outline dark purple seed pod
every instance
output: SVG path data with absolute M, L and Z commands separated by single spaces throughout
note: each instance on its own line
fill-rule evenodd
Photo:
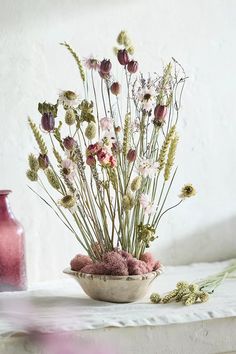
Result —
M 63 141 L 63 144 L 66 149 L 69 150 L 73 150 L 76 145 L 76 141 L 71 137 L 70 136 L 66 137 Z
M 111 70 L 112 66 L 111 62 L 110 61 L 110 60 L 105 59 L 101 61 L 100 66 L 100 72 L 103 74 L 109 74 Z
M 167 107 L 165 105 L 161 105 L 159 104 L 155 107 L 154 112 L 154 121 L 159 122 L 165 121 L 163 120 L 165 119 L 167 112 Z
M 46 154 L 42 155 L 44 154 L 40 154 L 38 158 L 38 160 L 40 168 L 42 168 L 44 171 L 49 165 L 49 159 L 47 155 Z
M 138 62 L 134 60 L 132 60 L 128 63 L 127 68 L 129 72 L 129 73 L 133 74 L 137 72 L 138 68 Z
M 132 149 L 130 149 L 127 154 L 127 160 L 130 162 L 134 162 L 136 159 L 137 155 L 136 150 Z
M 44 113 L 42 116 L 41 121 L 41 125 L 44 130 L 48 132 L 50 132 L 54 130 L 55 124 L 55 120 L 52 113 L 50 112 L 48 113 Z
M 121 85 L 117 82 L 113 82 L 113 83 L 110 88 L 112 93 L 112 94 L 116 95 L 116 96 L 120 94 L 121 89 Z
M 117 54 L 117 56 L 118 60 L 121 65 L 127 65 L 129 62 L 129 57 L 128 53 L 126 49 L 122 49 L 124 50 L 119 50 Z

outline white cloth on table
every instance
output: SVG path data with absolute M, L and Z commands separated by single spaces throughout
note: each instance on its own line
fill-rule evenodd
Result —
M 209 263 L 199 263 L 186 266 L 166 267 L 163 274 L 154 281 L 147 297 L 135 303 L 123 304 L 116 304 L 92 300 L 85 295 L 79 285 L 71 278 L 49 282 L 40 283 L 32 285 L 28 291 L 20 292 L 8 292 L 0 293 L 0 332 L 2 336 L 21 331 L 25 331 L 30 328 L 40 329 L 46 332 L 61 331 L 70 331 L 99 329 L 109 327 L 120 327 L 153 326 L 183 323 L 236 316 L 236 282 L 233 278 L 225 280 L 223 285 L 216 289 L 214 294 L 207 303 L 199 304 L 188 307 L 180 303 L 160 304 L 151 304 L 149 298 L 150 292 L 157 292 L 161 294 L 173 289 L 178 280 L 195 281 L 223 270 L 231 261 Z

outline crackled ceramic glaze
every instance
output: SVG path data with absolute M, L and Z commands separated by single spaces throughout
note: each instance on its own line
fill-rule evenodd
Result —
M 123 276 L 97 275 L 81 273 L 81 272 L 74 271 L 67 267 L 63 272 L 73 277 L 80 285 L 86 294 L 90 297 L 96 300 L 106 301 L 110 302 L 119 303 L 127 303 L 137 301 L 145 296 L 150 285 L 153 281 L 160 273 L 160 271 L 154 271 L 143 275 Z

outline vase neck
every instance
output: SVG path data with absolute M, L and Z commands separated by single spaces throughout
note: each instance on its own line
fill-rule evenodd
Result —
M 6 190 L 2 191 L 1 189 L 0 192 L 0 221 L 5 219 L 14 218 L 13 214 L 11 210 L 10 205 L 8 198 L 8 194 L 12 191 Z

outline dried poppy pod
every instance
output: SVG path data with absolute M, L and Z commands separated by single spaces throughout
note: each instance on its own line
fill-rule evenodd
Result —
M 41 125 L 44 130 L 48 132 L 50 132 L 54 130 L 55 124 L 55 120 L 52 113 L 50 112 L 48 113 L 44 113 L 42 116 L 41 121 Z
M 137 155 L 136 150 L 132 149 L 130 149 L 127 154 L 127 160 L 130 162 L 134 162 L 136 159 Z
M 167 112 L 167 106 L 158 104 L 155 108 L 154 111 L 154 121 L 159 122 L 165 121 L 163 120 L 165 119 Z
M 111 62 L 110 61 L 110 60 L 105 59 L 101 61 L 100 66 L 100 72 L 103 74 L 109 74 L 111 70 L 112 66 Z
M 87 155 L 86 161 L 87 165 L 91 166 L 95 166 L 96 164 L 96 160 L 94 156 L 93 155 L 89 155 L 88 157 Z
M 127 71 L 128 69 L 129 73 L 133 74 L 137 72 L 138 68 L 138 62 L 134 60 L 132 60 L 128 63 L 127 67 Z
M 121 88 L 121 84 L 120 86 L 119 82 L 113 82 L 113 83 L 110 88 L 110 89 L 113 95 L 114 94 L 116 96 L 120 94 Z
M 49 163 L 49 159 L 47 155 L 45 154 L 40 154 L 38 158 L 39 167 L 43 169 L 44 171 L 47 167 L 48 169 Z
M 70 151 L 71 150 L 73 150 L 76 145 L 76 141 L 71 137 L 70 136 L 66 137 L 63 141 L 63 144 L 66 149 Z
M 121 65 L 127 65 L 129 62 L 129 57 L 128 53 L 126 49 L 122 49 L 124 50 L 119 50 L 117 54 L 117 56 L 118 60 Z

